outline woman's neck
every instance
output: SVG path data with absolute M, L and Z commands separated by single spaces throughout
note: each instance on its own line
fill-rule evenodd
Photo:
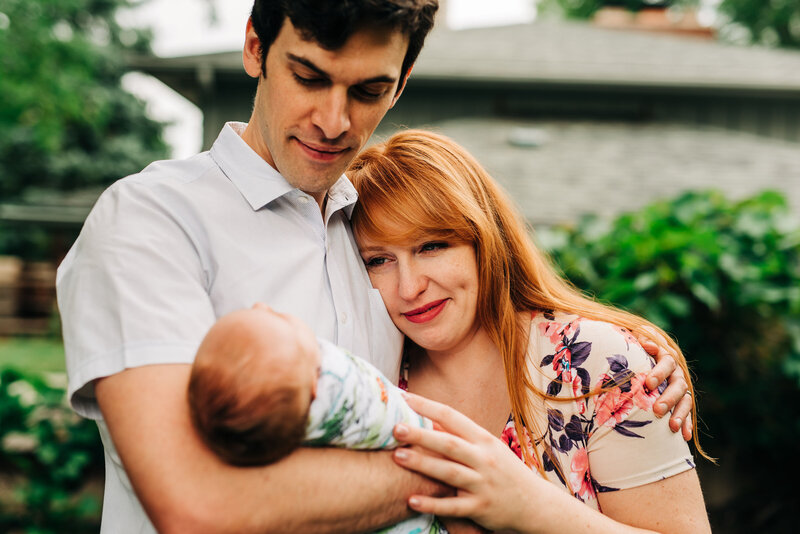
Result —
M 466 415 L 491 432 L 499 434 L 503 429 L 510 410 L 504 366 L 499 349 L 490 339 L 484 329 L 479 329 L 470 339 L 450 351 L 428 352 L 418 349 L 409 355 L 409 376 L 408 385 L 410 391 L 452 406 Z

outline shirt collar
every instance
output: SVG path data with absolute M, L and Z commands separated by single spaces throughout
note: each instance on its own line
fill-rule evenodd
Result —
M 283 176 L 252 149 L 241 137 L 247 124 L 239 122 L 227 122 L 211 147 L 210 154 L 214 161 L 237 188 L 255 211 L 288 193 L 296 190 Z M 332 213 L 343 208 L 350 219 L 357 197 L 355 189 L 345 175 L 342 175 L 329 190 L 327 212 Z
M 342 175 L 328 191 L 328 198 L 326 210 L 329 215 L 342 208 L 349 220 L 351 217 L 358 195 L 353 185 L 345 175 Z

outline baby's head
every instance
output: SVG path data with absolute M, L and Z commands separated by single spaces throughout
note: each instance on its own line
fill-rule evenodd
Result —
M 317 341 L 310 329 L 296 317 L 275 312 L 265 305 L 257 303 L 253 308 L 234 312 L 222 317 L 208 332 L 199 349 L 192 369 L 188 395 L 193 422 L 207 445 L 225 461 L 235 465 L 261 465 L 277 461 L 299 446 L 304 436 L 310 404 L 315 394 L 320 355 Z

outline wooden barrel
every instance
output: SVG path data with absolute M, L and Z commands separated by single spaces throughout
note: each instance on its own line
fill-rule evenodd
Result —
M 16 257 L 10 256 L 0 256 L 0 317 L 11 317 L 16 315 L 18 310 L 18 304 L 19 282 L 23 264 L 22 260 Z
M 51 262 L 25 262 L 19 280 L 19 317 L 48 317 L 55 311 L 55 286 L 56 268 Z

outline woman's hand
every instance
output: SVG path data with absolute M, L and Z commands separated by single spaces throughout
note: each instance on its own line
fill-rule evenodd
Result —
M 688 392 L 688 386 L 682 370 L 676 363 L 677 354 L 670 348 L 665 338 L 654 329 L 649 328 L 647 337 L 637 335 L 637 339 L 647 353 L 654 357 L 656 365 L 650 372 L 646 381 L 647 388 L 654 391 L 664 380 L 668 378 L 668 386 L 656 401 L 653 407 L 654 415 L 661 417 L 672 411 L 669 423 L 670 429 L 674 432 L 682 431 L 683 438 L 688 442 L 692 437 L 692 422 L 691 418 L 692 406 L 692 400 Z
M 527 512 L 537 507 L 532 505 L 533 495 L 558 490 L 529 468 L 500 440 L 462 414 L 447 406 L 409 393 L 406 400 L 414 410 L 434 421 L 436 427 L 444 431 L 413 428 L 400 424 L 395 427 L 394 435 L 402 443 L 417 446 L 413 448 L 397 448 L 393 456 L 399 465 L 450 485 L 456 488 L 456 496 L 440 498 L 414 495 L 409 498 L 409 506 L 416 511 L 444 517 L 468 517 L 490 530 L 509 529 L 523 530 L 522 526 L 531 524 L 532 518 L 526 517 Z

